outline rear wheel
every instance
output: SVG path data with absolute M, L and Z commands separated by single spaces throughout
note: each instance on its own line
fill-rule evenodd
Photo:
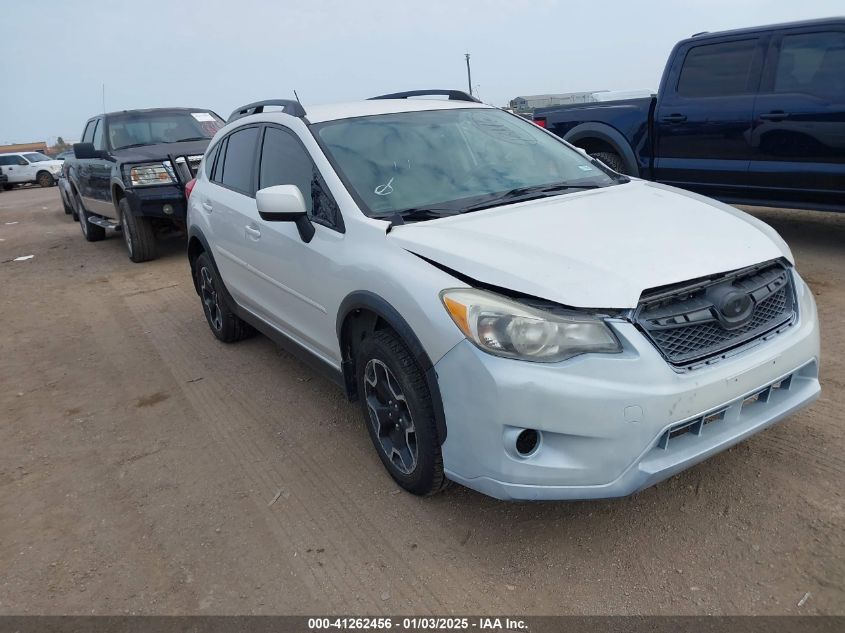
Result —
M 422 371 L 404 343 L 394 331 L 387 329 L 377 331 L 363 340 L 357 353 L 356 372 L 359 393 L 370 437 L 383 464 L 395 481 L 405 490 L 418 495 L 429 495 L 440 491 L 447 486 L 434 418 L 432 399 Z
M 122 221 L 122 231 L 129 256 L 132 261 L 137 263 L 151 260 L 155 258 L 155 235 L 150 218 L 142 216 L 136 216 L 132 214 L 127 198 L 122 198 L 119 205 Z
M 82 233 L 86 240 L 90 242 L 99 241 L 105 239 L 105 228 L 91 223 L 87 220 L 89 216 L 85 209 L 77 193 L 73 191 L 73 200 Z
M 220 340 L 227 343 L 237 342 L 252 335 L 254 331 L 250 326 L 231 311 L 222 293 L 223 286 L 209 257 L 206 253 L 202 253 L 198 258 L 194 267 L 197 287 L 202 301 L 203 309 L 208 324 L 215 336 Z
M 55 184 L 55 180 L 50 172 L 42 171 L 37 174 L 36 182 L 39 186 L 43 188 L 50 187 Z
M 607 166 L 618 173 L 629 175 L 625 163 L 619 154 L 612 152 L 596 152 L 589 155 L 599 160 Z

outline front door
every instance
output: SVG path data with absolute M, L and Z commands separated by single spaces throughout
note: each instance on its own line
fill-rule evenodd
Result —
M 845 27 L 806 28 L 776 32 L 767 60 L 762 87 L 754 108 L 753 140 L 754 152 L 749 172 L 751 185 L 760 191 L 760 197 L 813 205 L 842 205 L 845 194 Z
M 728 195 L 745 185 L 751 154 L 750 136 L 754 100 L 762 65 L 764 36 L 746 36 L 714 43 L 688 44 L 686 49 L 677 52 L 673 66 L 661 91 L 655 115 L 655 180 L 695 190 L 708 195 Z
M 252 279 L 255 297 L 260 297 L 262 310 L 273 325 L 333 364 L 338 365 L 340 360 L 336 329 L 336 305 L 335 277 L 342 274 L 342 261 L 345 242 L 339 210 L 320 174 L 298 136 L 286 127 L 268 125 L 264 128 L 258 165 L 258 189 L 279 185 L 296 185 L 303 194 L 309 218 L 315 227 L 315 234 L 309 242 L 304 242 L 294 222 L 266 221 L 259 217 L 257 209 L 244 227 L 251 265 L 256 269 Z

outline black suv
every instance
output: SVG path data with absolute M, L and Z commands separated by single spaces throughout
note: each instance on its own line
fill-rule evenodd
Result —
M 184 187 L 194 176 L 208 143 L 224 122 L 215 112 L 204 108 L 164 108 L 116 112 L 95 116 L 86 123 L 81 142 L 74 145 L 74 157 L 67 159 L 66 170 L 73 209 L 78 216 L 84 237 L 89 241 L 103 240 L 107 228 L 122 230 L 130 259 L 136 263 L 154 259 L 156 234 L 173 228 L 184 229 L 186 210 Z

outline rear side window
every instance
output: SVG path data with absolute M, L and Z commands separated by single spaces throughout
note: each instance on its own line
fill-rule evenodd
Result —
M 748 39 L 693 47 L 687 53 L 680 75 L 678 85 L 678 94 L 683 97 L 706 97 L 735 95 L 749 92 L 749 87 L 752 63 L 758 39 Z
M 216 144 L 212 150 L 206 155 L 205 159 L 204 168 L 207 179 L 212 179 L 212 172 L 214 165 L 216 159 L 220 149 L 222 142 Z
M 248 195 L 252 195 L 253 181 L 253 170 L 259 129 L 254 127 L 240 129 L 228 136 L 226 149 L 222 162 L 222 175 L 219 169 L 215 170 L 215 174 L 218 178 L 219 182 L 225 186 Z
M 845 32 L 819 32 L 788 35 L 783 38 L 780 48 L 774 84 L 774 92 L 783 93 L 801 93 L 817 95 L 845 94 Z
M 303 194 L 309 218 L 315 221 L 334 228 L 338 223 L 338 211 L 333 199 L 327 194 L 327 188 L 310 156 L 294 135 L 278 128 L 267 127 L 265 131 L 261 155 L 259 175 L 259 189 L 271 186 L 289 184 L 296 185 Z

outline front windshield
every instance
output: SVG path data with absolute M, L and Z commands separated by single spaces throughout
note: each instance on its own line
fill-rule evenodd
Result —
M 397 113 L 331 121 L 314 125 L 319 140 L 368 216 L 381 217 L 412 211 L 429 210 L 435 217 L 466 211 L 489 202 L 488 207 L 503 203 L 501 198 L 524 190 L 559 185 L 551 196 L 565 191 L 563 184 L 574 189 L 609 186 L 620 181 L 587 158 L 527 121 L 496 109 L 468 108 Z
M 31 163 L 46 161 L 52 160 L 51 158 L 43 154 L 39 153 L 26 153 L 22 155 Z
M 225 123 L 214 114 L 207 111 L 156 111 L 152 112 L 140 112 L 110 115 L 108 119 L 108 134 L 110 146 L 115 151 L 126 147 L 197 140 L 210 139 Z

